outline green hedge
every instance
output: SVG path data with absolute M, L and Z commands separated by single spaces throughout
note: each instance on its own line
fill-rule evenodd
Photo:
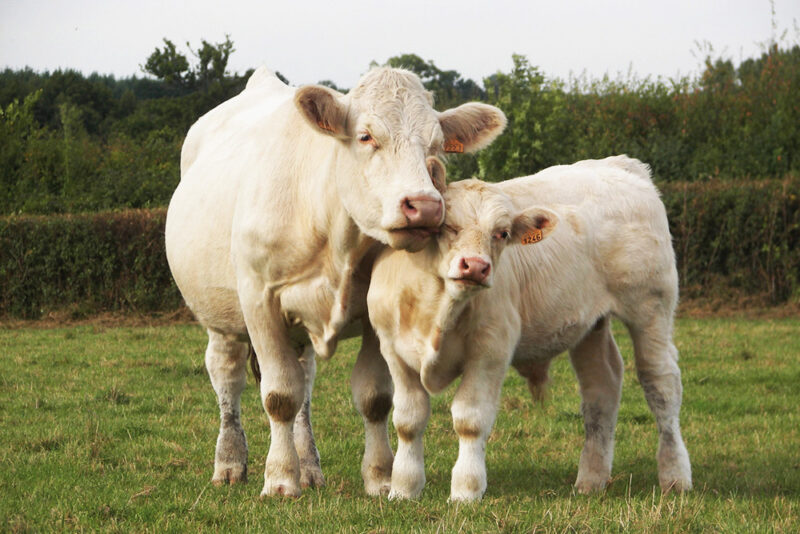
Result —
M 147 313 L 176 310 L 181 304 L 181 298 L 171 278 L 165 257 L 163 236 L 165 209 L 99 213 L 91 215 L 13 216 L 0 218 L 0 317 L 37 318 L 55 310 L 68 310 L 75 315 L 87 315 L 104 311 L 128 311 Z M 707 182 L 661 184 L 662 196 L 668 211 L 674 241 L 684 298 L 714 297 L 719 299 L 757 296 L 764 303 L 778 304 L 800 298 L 800 176 L 785 179 L 743 182 Z
M 8 216 L 0 220 L 0 316 L 38 319 L 50 311 L 68 309 L 75 315 L 86 315 L 104 311 L 130 311 L 144 313 L 177 309 L 181 303 L 180 295 L 172 280 L 166 261 L 163 235 L 166 209 L 134 210 L 83 215 L 31 216 Z
M 759 295 L 766 304 L 777 304 L 800 298 L 800 178 L 796 176 L 780 180 L 733 182 L 714 181 L 663 185 L 662 196 L 668 212 L 679 269 L 683 297 L 688 298 L 734 295 Z

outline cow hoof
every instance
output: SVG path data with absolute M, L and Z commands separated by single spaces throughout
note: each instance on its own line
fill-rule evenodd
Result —
M 247 483 L 247 465 L 239 465 L 237 466 L 219 467 L 215 469 L 214 475 L 211 482 L 216 486 L 221 486 L 226 484 Z
M 274 496 L 287 497 L 298 497 L 301 495 L 301 491 L 299 487 L 294 487 L 284 484 L 278 484 L 267 488 L 266 486 L 262 491 L 260 497 L 263 499 Z
M 301 465 L 300 480 L 300 484 L 302 488 L 313 488 L 324 487 L 326 484 L 322 471 L 319 465 Z

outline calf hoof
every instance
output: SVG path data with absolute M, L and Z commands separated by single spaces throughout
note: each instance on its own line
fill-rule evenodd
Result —
M 460 490 L 462 491 L 452 491 L 449 500 L 452 502 L 476 502 L 482 499 L 483 492 L 475 492 Z
M 364 481 L 365 492 L 370 496 L 386 496 L 390 494 L 391 488 L 391 462 L 388 470 L 377 466 L 371 466 L 361 473 Z
M 660 480 L 660 485 L 662 493 L 666 494 L 672 492 L 681 493 L 692 490 L 692 484 L 691 479 L 674 479 L 672 480 Z
M 586 477 L 578 478 L 574 486 L 578 494 L 588 495 L 601 492 L 605 490 L 609 482 L 608 478 L 604 476 L 600 477 Z
M 480 500 L 485 492 L 487 486 L 485 477 L 471 476 L 453 476 L 451 483 L 451 490 L 450 501 L 457 502 L 471 502 Z
M 216 486 L 221 486 L 226 484 L 247 483 L 247 466 L 238 464 L 236 465 L 231 465 L 215 466 L 215 471 L 211 481 Z
M 418 498 L 421 494 L 421 489 L 418 491 L 410 491 L 399 490 L 392 488 L 388 494 L 388 500 L 405 500 Z
M 301 465 L 300 476 L 300 484 L 302 488 L 311 488 L 324 487 L 326 484 L 322 471 L 319 465 L 315 464 L 307 464 Z

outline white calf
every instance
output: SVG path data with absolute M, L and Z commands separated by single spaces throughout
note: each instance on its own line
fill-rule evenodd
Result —
M 665 211 L 645 165 L 622 155 L 617 157 L 550 168 L 535 175 L 493 185 L 475 180 L 450 184 L 445 196 L 446 212 L 444 230 L 437 240 L 416 254 L 386 249 L 375 263 L 368 295 L 369 314 L 395 384 L 393 421 L 399 436 L 391 483 L 390 497 L 415 498 L 425 485 L 422 438 L 430 411 L 429 394 L 441 391 L 460 374 L 462 378 L 452 406 L 453 425 L 459 437 L 459 455 L 452 473 L 451 500 L 480 499 L 486 487 L 485 444 L 494 422 L 504 375 L 510 363 L 528 380 L 532 392 L 537 393 L 546 380 L 550 359 L 568 349 L 579 382 L 586 437 L 575 485 L 581 494 L 603 489 L 610 478 L 615 427 L 622 385 L 622 360 L 609 328 L 609 316 L 621 318 L 632 336 L 637 370 L 649 407 L 655 416 L 660 438 L 658 454 L 659 478 L 663 491 L 691 489 L 691 464 L 678 427 L 682 390 L 676 350 L 672 342 L 673 315 L 678 295 L 677 273 Z

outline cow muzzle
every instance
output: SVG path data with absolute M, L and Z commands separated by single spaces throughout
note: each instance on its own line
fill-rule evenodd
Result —
M 406 219 L 408 229 L 429 228 L 433 228 L 438 229 L 442 222 L 443 216 L 443 203 L 441 198 L 436 198 L 429 196 L 416 196 L 414 197 L 405 197 L 401 203 L 401 211 Z
M 414 252 L 421 250 L 429 242 L 430 238 L 439 233 L 439 228 L 443 221 L 444 208 L 442 199 L 425 195 L 406 197 L 401 201 L 400 210 L 405 223 L 390 230 L 390 247 L 407 250 Z

